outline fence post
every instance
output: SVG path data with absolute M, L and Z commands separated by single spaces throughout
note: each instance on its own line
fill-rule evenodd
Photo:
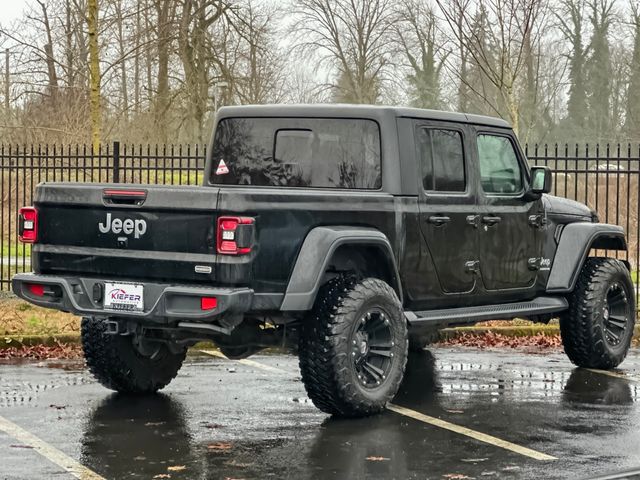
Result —
M 113 144 L 113 183 L 119 183 L 120 171 L 120 141 L 114 141 Z

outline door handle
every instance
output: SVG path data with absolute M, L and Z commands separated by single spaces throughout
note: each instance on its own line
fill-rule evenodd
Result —
M 433 224 L 437 226 L 441 226 L 451 221 L 450 217 L 446 216 L 439 216 L 435 215 L 433 216 L 429 216 L 427 220 L 430 224 Z
M 466 220 L 467 224 L 471 225 L 475 228 L 479 228 L 480 219 L 480 215 L 467 215 Z
M 482 223 L 488 225 L 494 225 L 501 222 L 501 217 L 495 216 L 483 216 L 482 219 Z

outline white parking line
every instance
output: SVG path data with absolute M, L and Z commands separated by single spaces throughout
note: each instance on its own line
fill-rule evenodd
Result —
M 444 429 L 457 433 L 494 446 L 508 450 L 533 459 L 546 461 L 558 459 L 556 457 L 521 446 L 490 435 L 461 426 L 403 407 L 394 404 L 390 404 L 386 407 L 395 413 Z M 291 375 L 291 372 L 254 361 L 244 359 L 242 360 L 232 360 L 248 366 L 270 371 L 274 371 Z M 223 359 L 230 360 L 221 353 L 214 350 L 199 350 L 203 353 Z
M 501 439 L 493 436 L 451 423 L 441 419 L 429 416 L 413 410 L 393 404 L 389 404 L 387 408 L 394 412 L 430 425 L 445 429 L 474 439 L 498 447 L 538 460 L 556 460 L 557 458 L 550 455 L 527 448 Z
M 1 416 L 0 417 L 0 430 L 15 439 L 37 452 L 75 477 L 84 480 L 105 480 L 104 478 L 76 461 L 59 450 L 12 422 Z
M 252 360 L 244 359 L 238 360 L 231 360 L 239 363 L 248 366 L 260 369 L 277 373 L 283 373 L 288 375 L 292 373 L 282 369 L 257 362 Z M 225 355 L 218 351 L 214 350 L 198 350 L 202 353 L 212 356 L 227 360 L 230 360 Z

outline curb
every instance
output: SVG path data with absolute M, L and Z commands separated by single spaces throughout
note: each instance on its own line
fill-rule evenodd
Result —
M 518 337 L 533 336 L 541 334 L 547 336 L 560 335 L 560 330 L 559 325 L 532 325 L 530 326 L 507 326 L 485 327 L 472 326 L 468 327 L 459 327 L 442 329 L 438 332 L 440 341 L 453 339 L 461 336 L 465 334 L 480 335 L 491 333 L 498 334 L 510 337 Z M 640 337 L 640 324 L 636 324 L 634 328 L 634 338 Z
M 0 349 L 17 348 L 28 346 L 44 345 L 45 346 L 53 346 L 58 343 L 63 344 L 80 344 L 80 335 L 72 333 L 70 334 L 46 335 L 8 335 L 0 336 Z
M 522 337 L 539 335 L 552 336 L 560 334 L 560 330 L 558 325 L 532 325 L 530 326 L 511 326 L 479 327 L 475 326 L 465 327 L 446 328 L 439 331 L 439 341 L 450 340 L 466 334 L 477 335 L 482 335 L 490 333 L 503 335 L 510 337 Z M 71 334 L 47 335 L 10 335 L 0 336 L 0 349 L 16 348 L 39 345 L 52 346 L 58 343 L 63 344 L 80 344 L 80 334 L 70 333 Z M 191 348 L 199 349 L 212 347 L 211 342 L 200 342 Z M 640 323 L 634 327 L 634 338 L 640 338 Z

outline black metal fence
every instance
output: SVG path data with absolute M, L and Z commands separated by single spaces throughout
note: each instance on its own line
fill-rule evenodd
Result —
M 19 243 L 17 232 L 17 212 L 20 207 L 31 204 L 35 185 L 43 181 L 98 182 L 197 185 L 201 183 L 206 151 L 203 145 L 125 145 L 115 142 L 96 150 L 86 145 L 64 146 L 35 145 L 27 146 L 0 145 L 0 197 L 2 201 L 0 212 L 0 290 L 9 290 L 10 278 L 17 272 L 30 271 L 30 247 Z M 624 226 L 628 237 L 629 251 L 615 254 L 630 262 L 634 271 L 640 270 L 640 226 L 638 219 L 640 208 L 640 145 L 600 145 L 536 145 L 527 147 L 526 151 L 530 164 L 548 165 L 554 172 L 554 194 L 585 203 L 599 212 L 601 221 Z

